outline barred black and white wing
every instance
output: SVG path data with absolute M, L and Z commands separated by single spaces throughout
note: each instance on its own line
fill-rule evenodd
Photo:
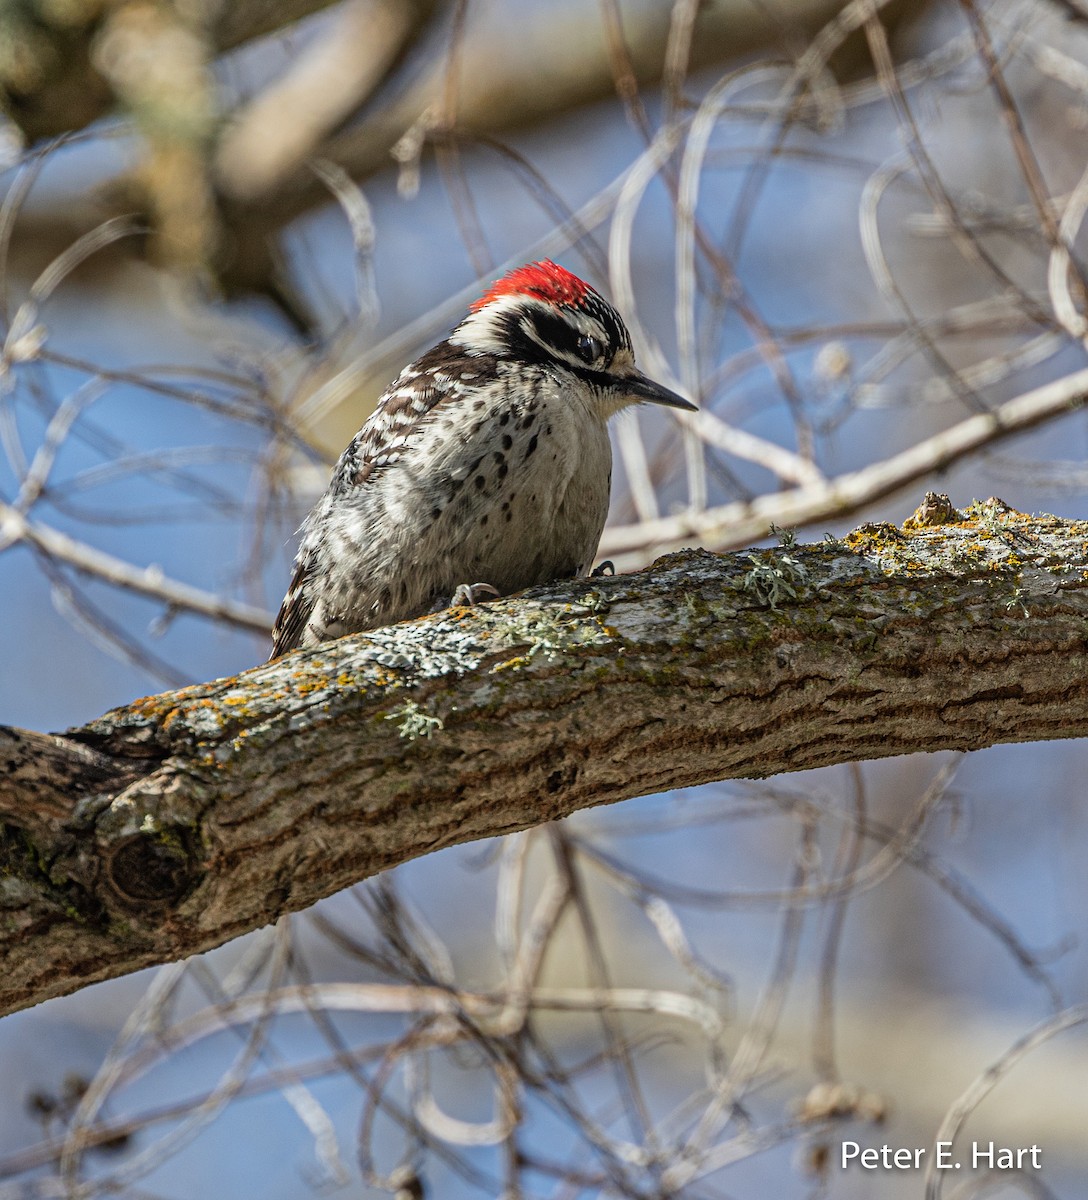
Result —
M 340 517 L 351 513 L 372 524 L 371 537 L 381 538 L 381 517 L 385 507 L 377 493 L 376 482 L 384 470 L 395 467 L 425 432 L 426 426 L 444 403 L 461 401 L 495 366 L 493 356 L 472 355 L 445 340 L 406 368 L 377 401 L 374 411 L 343 452 L 333 472 L 328 489 L 304 523 L 292 578 L 272 630 L 272 659 L 296 647 L 323 640 L 343 617 L 329 607 L 329 572 L 336 576 L 336 564 L 327 560 L 345 531 L 336 529 Z M 360 577 L 354 584 L 360 593 L 365 593 L 368 581 Z

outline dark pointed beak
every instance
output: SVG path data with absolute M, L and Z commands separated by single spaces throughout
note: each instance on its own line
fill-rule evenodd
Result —
M 646 402 L 688 411 L 697 411 L 697 407 L 676 393 L 636 371 L 624 379 L 624 390 L 633 401 Z

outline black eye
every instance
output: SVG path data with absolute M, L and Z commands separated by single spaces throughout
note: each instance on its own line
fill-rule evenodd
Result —
M 594 362 L 602 357 L 604 349 L 600 341 L 588 335 L 581 335 L 577 340 L 575 348 L 579 357 L 588 364 Z

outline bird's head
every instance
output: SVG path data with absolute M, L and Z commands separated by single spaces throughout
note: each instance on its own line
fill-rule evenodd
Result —
M 555 262 L 544 260 L 519 267 L 497 280 L 473 306 L 469 314 L 451 335 L 450 341 L 472 354 L 492 354 L 502 359 L 534 363 L 568 375 L 581 382 L 605 418 L 627 405 L 647 402 L 692 411 L 696 406 L 649 378 L 636 368 L 630 335 L 617 310 L 585 282 Z

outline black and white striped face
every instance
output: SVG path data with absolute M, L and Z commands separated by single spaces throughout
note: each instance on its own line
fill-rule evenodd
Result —
M 527 295 L 503 295 L 472 313 L 452 334 L 450 340 L 470 352 L 494 354 L 499 357 L 539 363 L 554 363 L 578 370 L 608 371 L 616 360 L 634 363 L 630 337 L 617 312 L 595 293 L 589 293 L 579 305 L 558 305 Z
M 493 355 L 500 360 L 538 365 L 567 373 L 582 384 L 605 418 L 631 403 L 650 402 L 686 409 L 694 407 L 667 389 L 654 383 L 636 369 L 630 335 L 618 312 L 592 288 L 555 264 L 543 263 L 520 269 L 498 282 L 451 335 L 449 341 L 469 354 Z

